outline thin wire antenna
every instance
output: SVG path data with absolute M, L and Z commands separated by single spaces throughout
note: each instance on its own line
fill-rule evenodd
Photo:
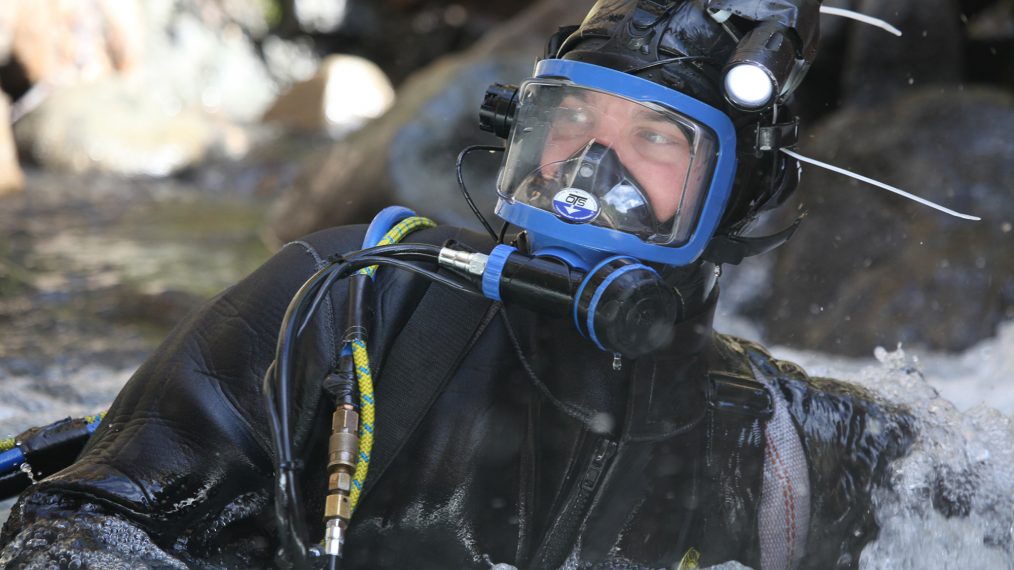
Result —
M 902 36 L 902 32 L 890 24 L 883 20 L 857 12 L 841 8 L 826 6 L 822 5 L 820 8 L 820 13 L 852 19 L 884 30 L 896 36 Z
M 781 147 L 780 151 L 798 160 L 856 179 L 892 192 L 919 203 L 930 207 L 959 218 L 975 221 L 982 220 L 979 217 L 961 213 L 950 209 L 900 189 L 870 178 L 852 172 L 845 169 L 810 158 Z

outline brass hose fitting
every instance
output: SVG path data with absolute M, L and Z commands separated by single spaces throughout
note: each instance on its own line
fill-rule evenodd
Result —
M 335 410 L 332 419 L 332 433 L 329 439 L 328 470 L 328 494 L 326 498 L 324 519 L 325 525 L 324 554 L 341 557 L 347 528 L 352 514 L 350 497 L 359 448 L 358 428 L 359 424 L 359 414 L 349 405 L 342 405 Z

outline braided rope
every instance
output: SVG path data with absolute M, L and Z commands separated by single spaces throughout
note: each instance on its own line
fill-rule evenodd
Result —
M 353 359 L 360 392 L 359 452 L 353 479 L 353 486 L 350 497 L 351 508 L 354 511 L 358 503 L 369 467 L 374 439 L 375 405 L 372 376 L 369 366 L 369 359 L 366 344 L 361 339 L 352 340 Z
M 388 245 L 400 242 L 405 236 L 414 231 L 427 228 L 436 227 L 436 222 L 424 217 L 414 216 L 403 220 L 391 228 L 377 244 L 377 246 Z M 378 264 L 361 269 L 359 272 L 368 275 L 373 278 L 378 268 Z
M 353 479 L 353 485 L 350 496 L 350 502 L 353 513 L 358 504 L 368 472 L 374 439 L 375 405 L 373 383 L 367 347 L 365 341 L 357 338 L 351 341 L 353 358 L 360 394 L 359 452 Z M 415 216 L 404 219 L 389 230 L 377 244 L 378 246 L 398 243 L 411 232 L 421 229 L 435 227 L 436 223 L 427 218 Z M 373 278 L 379 266 L 373 265 L 360 270 L 359 273 L 366 274 Z

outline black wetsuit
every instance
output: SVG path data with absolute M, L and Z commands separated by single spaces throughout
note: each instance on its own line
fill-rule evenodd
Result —
M 679 327 L 671 347 L 652 356 L 618 363 L 577 334 L 569 319 L 547 319 L 518 307 L 489 313 L 489 320 L 414 433 L 359 505 L 347 543 L 343 568 L 487 568 L 499 562 L 522 568 L 653 568 L 704 565 L 734 559 L 760 569 L 762 549 L 782 551 L 773 558 L 809 568 L 856 567 L 861 547 L 877 534 L 870 498 L 889 461 L 903 453 L 912 437 L 908 417 L 845 384 L 808 378 L 792 364 L 776 361 L 758 347 L 712 332 L 713 298 Z M 271 506 L 272 449 L 260 391 L 261 378 L 273 357 L 280 320 L 295 290 L 332 254 L 358 249 L 363 227 L 328 230 L 289 245 L 248 278 L 216 297 L 179 325 L 118 396 L 100 428 L 76 464 L 27 490 L 2 533 L 2 561 L 11 567 L 77 561 L 97 567 L 121 561 L 127 566 L 270 567 L 277 544 Z M 339 284 L 298 350 L 295 445 L 306 461 L 302 482 L 310 530 L 322 536 L 326 446 L 333 404 L 321 394 L 320 382 L 335 365 L 347 294 Z M 383 406 L 384 364 L 434 285 L 408 273 L 382 268 L 374 290 L 376 313 L 369 341 L 378 388 L 378 406 Z M 778 467 L 777 447 L 765 445 L 780 404 L 783 435 L 805 451 L 804 481 L 785 470 L 773 487 L 765 487 L 764 463 Z M 414 233 L 410 241 L 442 243 L 449 238 L 477 240 L 448 227 Z M 758 520 L 771 513 L 784 514 L 762 540 Z M 796 528 L 796 514 L 810 518 L 806 528 Z M 777 505 L 762 498 L 777 488 Z M 442 342 L 439 329 L 430 341 Z

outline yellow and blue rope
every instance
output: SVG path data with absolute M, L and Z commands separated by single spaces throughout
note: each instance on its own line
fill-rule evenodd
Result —
M 414 216 L 406 218 L 392 227 L 375 246 L 391 245 L 399 242 L 411 232 L 421 229 L 435 227 L 437 223 L 425 217 Z M 377 264 L 360 270 L 359 273 L 366 274 L 373 278 L 378 268 Z
M 366 477 L 368 472 L 374 437 L 375 405 L 372 376 L 369 365 L 369 359 L 366 344 L 363 340 L 357 339 L 352 342 L 353 357 L 360 394 L 360 403 L 359 454 L 354 474 L 350 500 L 351 507 L 354 512 L 358 503 Z
M 355 339 L 350 342 L 360 395 L 359 455 L 354 474 L 352 490 L 350 496 L 350 503 L 353 513 L 357 505 L 368 473 L 374 439 L 375 405 L 373 383 L 366 343 L 361 339 Z M 398 243 L 410 233 L 419 229 L 435 227 L 436 223 L 427 218 L 414 216 L 403 220 L 391 228 L 376 245 L 388 245 Z M 377 264 L 359 271 L 373 278 L 378 268 Z

